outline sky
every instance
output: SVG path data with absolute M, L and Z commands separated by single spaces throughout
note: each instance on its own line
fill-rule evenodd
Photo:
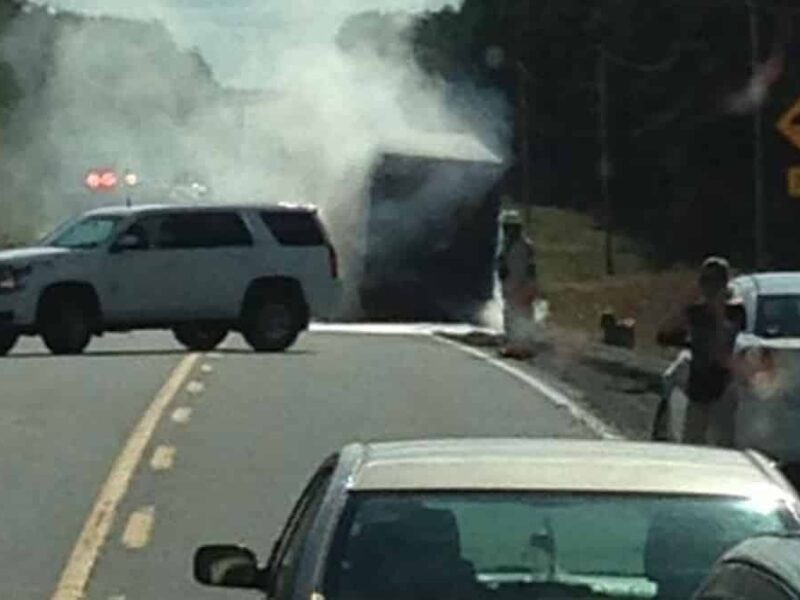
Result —
M 456 5 L 461 0 L 135 0 L 38 0 L 54 7 L 87 14 L 101 14 L 140 19 L 156 19 L 166 23 L 182 46 L 199 48 L 213 68 L 218 79 L 225 84 L 241 87 L 270 87 L 264 84 L 265 74 L 269 73 L 271 57 L 279 55 L 282 50 L 296 46 L 312 47 L 316 44 L 327 44 L 347 15 L 369 10 L 402 11 L 416 12 L 439 9 L 446 5 Z

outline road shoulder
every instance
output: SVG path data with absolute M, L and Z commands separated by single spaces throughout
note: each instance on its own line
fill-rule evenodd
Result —
M 437 336 L 480 351 L 505 364 L 511 364 L 556 387 L 560 387 L 563 392 L 621 437 L 636 440 L 649 440 L 656 411 L 660 398 L 661 374 L 668 364 L 665 360 L 638 354 L 629 350 L 609 347 L 566 332 L 549 329 L 539 337 L 534 347 L 534 356 L 528 360 L 500 359 L 498 352 L 500 344 L 499 336 L 486 331 L 458 332 L 438 331 Z

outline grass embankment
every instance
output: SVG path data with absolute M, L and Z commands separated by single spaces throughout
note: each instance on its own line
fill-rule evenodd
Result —
M 662 272 L 653 270 L 648 262 L 646 250 L 628 238 L 617 237 L 615 250 L 616 276 L 605 276 L 605 234 L 591 218 L 576 212 L 552 208 L 539 207 L 533 210 L 531 235 L 536 246 L 541 286 L 544 297 L 550 302 L 552 322 L 564 328 L 585 333 L 593 339 L 601 339 L 600 316 L 606 309 L 610 310 L 619 318 L 632 318 L 636 320 L 637 349 L 656 352 L 655 334 L 659 324 L 691 286 L 695 276 L 694 272 L 684 267 Z

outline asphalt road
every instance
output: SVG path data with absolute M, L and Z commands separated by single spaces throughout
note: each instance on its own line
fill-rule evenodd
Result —
M 443 342 L 424 336 L 389 336 L 327 332 L 306 335 L 289 354 L 261 356 L 246 351 L 240 341 L 232 337 L 221 352 L 195 357 L 180 351 L 167 334 L 111 336 L 94 342 L 86 356 L 66 359 L 48 357 L 37 342 L 24 342 L 10 358 L 0 361 L 0 477 L 3 505 L 0 533 L 0 597 L 20 600 L 50 598 L 132 599 L 235 598 L 249 595 L 201 589 L 191 581 L 190 564 L 194 547 L 206 542 L 244 542 L 265 555 L 307 477 L 325 456 L 351 440 L 396 439 L 438 436 L 547 436 L 596 437 L 597 432 L 551 398 L 544 387 Z M 150 418 L 152 432 L 140 428 Z M 158 403 L 163 411 L 152 413 Z

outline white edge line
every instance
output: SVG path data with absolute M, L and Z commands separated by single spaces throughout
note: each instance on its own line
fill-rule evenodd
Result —
M 380 336 L 427 336 L 440 333 L 465 334 L 473 332 L 486 333 L 492 333 L 491 329 L 474 326 L 442 323 L 330 323 L 313 322 L 308 329 L 310 333 L 346 334 Z
M 610 440 L 616 440 L 623 439 L 619 432 L 565 394 L 530 374 L 518 368 L 475 348 L 457 342 L 438 335 L 432 336 L 441 343 L 455 348 L 465 353 L 480 359 L 516 378 L 534 389 L 558 407 L 566 409 L 572 417 L 603 439 Z

